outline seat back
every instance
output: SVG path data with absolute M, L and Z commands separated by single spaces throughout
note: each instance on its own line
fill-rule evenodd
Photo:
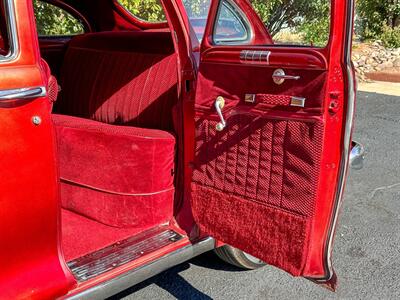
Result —
M 72 39 L 67 50 L 61 72 L 60 82 L 62 89 L 61 95 L 55 110 L 59 113 L 90 119 L 111 124 L 160 129 L 171 131 L 173 129 L 172 110 L 177 100 L 177 61 L 170 32 L 146 32 L 105 32 L 80 35 Z

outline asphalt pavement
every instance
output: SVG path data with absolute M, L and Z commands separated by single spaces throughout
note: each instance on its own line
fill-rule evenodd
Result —
M 254 271 L 243 271 L 220 261 L 211 251 L 156 276 L 117 295 L 114 299 L 227 299 L 231 300 L 242 299 L 400 299 L 400 146 L 400 97 L 374 93 L 358 92 L 358 98 L 354 139 L 364 144 L 367 152 L 364 168 L 359 171 L 351 171 L 347 184 L 344 203 L 335 242 L 334 255 L 334 266 L 340 281 L 336 294 L 324 289 L 303 278 L 295 278 L 284 272 L 269 266 Z

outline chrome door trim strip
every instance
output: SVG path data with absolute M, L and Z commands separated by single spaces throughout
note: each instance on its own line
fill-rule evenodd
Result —
M 335 230 L 338 220 L 338 216 L 342 202 L 346 178 L 349 165 L 349 159 L 351 148 L 351 138 L 354 120 L 355 100 L 356 93 L 351 58 L 351 51 L 353 28 L 353 22 L 354 0 L 348 0 L 347 15 L 346 41 L 345 52 L 345 59 L 348 85 L 347 106 L 345 129 L 343 140 L 342 156 L 341 158 L 338 181 L 333 212 L 335 212 L 330 225 L 327 244 L 325 248 L 325 262 L 328 273 L 326 277 L 320 281 L 328 281 L 333 277 L 334 273 L 332 262 L 332 249 Z
M 93 287 L 71 296 L 66 295 L 63 299 L 83 300 L 86 299 L 94 300 L 99 299 L 105 299 L 141 282 L 162 272 L 172 267 L 182 263 L 196 256 L 215 248 L 215 241 L 213 238 L 209 237 L 195 244 L 186 246 L 164 256 L 159 259 L 141 267 L 129 271 L 117 277 Z
M 28 99 L 46 96 L 46 88 L 42 86 L 38 87 L 21 88 L 15 89 L 0 90 L 0 101 L 6 101 L 20 99 Z
M 9 42 L 9 47 L 10 47 L 9 51 L 7 55 L 0 55 L 0 63 L 8 62 L 13 60 L 18 56 L 19 52 L 19 47 L 16 22 L 15 14 L 15 10 L 13 0 L 0 0 L 4 2 L 5 6 L 6 14 L 4 15 L 9 16 L 6 21 L 7 21 L 7 26 Z

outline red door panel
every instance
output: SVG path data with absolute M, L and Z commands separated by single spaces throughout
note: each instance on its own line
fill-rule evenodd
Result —
M 212 2 L 205 34 L 202 42 L 195 103 L 195 142 L 192 183 L 192 207 L 194 217 L 202 233 L 211 235 L 224 242 L 247 252 L 294 275 L 309 277 L 325 282 L 335 278 L 330 265 L 331 239 L 338 206 L 336 188 L 342 185 L 338 180 L 340 172 L 342 139 L 346 131 L 344 124 L 346 109 L 345 96 L 348 91 L 350 77 L 346 69 L 346 25 L 351 26 L 351 13 L 348 19 L 344 18 L 346 9 L 352 13 L 351 3 L 346 6 L 346 1 L 338 0 L 332 2 L 331 40 L 325 49 L 269 45 L 261 46 L 256 36 L 245 45 L 213 45 L 214 20 L 217 14 L 219 1 Z M 282 68 L 287 76 L 281 85 L 274 82 L 273 73 Z M 251 21 L 247 1 L 237 0 L 237 4 Z M 221 112 L 226 126 L 216 110 L 218 97 L 223 97 L 225 104 Z M 250 26 L 259 26 L 259 20 L 255 20 Z M 339 10 L 343 14 L 334 14 Z
M 196 145 L 193 175 L 193 205 L 196 219 L 204 231 L 223 241 L 228 237 L 230 244 L 263 259 L 268 263 L 282 268 L 295 275 L 300 275 L 305 265 L 311 224 L 314 213 L 316 192 L 320 170 L 323 131 L 322 108 L 325 92 L 327 72 L 322 69 L 305 68 L 285 69 L 288 74 L 300 76 L 300 80 L 277 86 L 273 81 L 272 74 L 276 67 L 247 64 L 233 65 L 207 61 L 201 63 L 196 102 Z M 228 126 L 221 133 L 215 129 L 219 119 L 214 107 L 215 99 L 219 96 L 223 96 L 226 102 L 223 113 Z M 290 106 L 290 96 L 302 97 L 306 99 L 304 108 Z M 255 94 L 255 103 L 245 102 L 246 94 Z

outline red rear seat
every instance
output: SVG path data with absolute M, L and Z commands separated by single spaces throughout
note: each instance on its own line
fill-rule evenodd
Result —
M 61 195 L 63 207 L 108 225 L 119 227 L 151 226 L 170 220 L 172 216 L 174 188 L 173 183 L 174 155 L 175 138 L 168 131 L 173 130 L 172 115 L 173 107 L 177 100 L 177 70 L 176 59 L 170 34 L 161 32 L 116 32 L 88 34 L 76 37 L 72 40 L 66 53 L 60 81 L 62 89 L 61 97 L 56 106 L 56 112 L 64 114 L 52 116 L 56 127 L 60 161 Z
M 61 72 L 61 78 L 60 83 L 62 88 L 61 97 L 56 106 L 56 111 L 64 114 L 87 118 L 110 124 L 127 125 L 148 128 L 162 129 L 169 131 L 173 131 L 172 110 L 177 98 L 177 63 L 170 32 L 103 32 L 78 36 L 70 42 Z

